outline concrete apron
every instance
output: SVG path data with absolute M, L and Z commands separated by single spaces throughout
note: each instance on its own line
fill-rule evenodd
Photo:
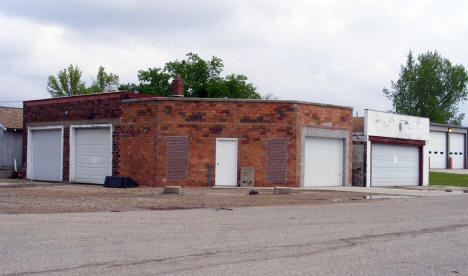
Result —
M 438 172 L 443 173 L 460 174 L 468 174 L 468 169 L 430 169 L 430 172 Z
M 299 190 L 309 190 L 313 191 L 314 190 L 335 191 L 350 192 L 369 193 L 376 194 L 397 195 L 412 196 L 425 197 L 442 196 L 459 195 L 461 194 L 468 195 L 468 193 L 456 192 L 448 192 L 444 190 L 416 190 L 401 188 L 392 188 L 370 187 L 371 188 L 363 187 L 350 187 L 322 187 L 300 188 L 292 188 Z
M 453 189 L 454 192 L 450 192 L 443 189 L 438 190 L 420 189 L 397 188 L 373 187 L 369 188 L 365 187 L 354 187 L 350 186 L 342 187 L 330 187 L 327 186 L 323 187 L 317 187 L 299 188 L 291 187 L 292 190 L 307 191 L 330 191 L 353 192 L 375 194 L 395 195 L 423 197 L 444 196 L 456 195 L 463 194 L 468 195 L 468 193 L 464 193 L 462 189 Z M 275 187 L 238 187 L 218 186 L 214 186 L 211 188 L 220 189 L 244 189 L 267 190 L 273 190 Z M 452 187 L 447 187 L 447 190 L 451 190 Z

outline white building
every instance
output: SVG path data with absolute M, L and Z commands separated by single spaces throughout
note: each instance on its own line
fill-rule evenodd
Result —
M 366 110 L 364 118 L 354 118 L 358 125 L 362 125 L 362 133 L 357 129 L 353 129 L 353 143 L 362 147 L 353 146 L 353 157 L 356 155 L 356 159 L 353 158 L 353 174 L 358 173 L 362 173 L 361 177 L 353 175 L 353 185 L 370 187 L 373 186 L 409 186 L 428 185 L 429 181 L 429 162 L 427 146 L 429 139 L 429 119 L 425 118 L 370 110 Z
M 428 152 L 430 160 L 430 169 L 462 169 L 467 168 L 466 151 L 467 128 L 442 124 L 430 123 L 430 140 L 428 146 Z

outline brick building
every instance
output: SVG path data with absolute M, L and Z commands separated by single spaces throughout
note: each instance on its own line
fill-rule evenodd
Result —
M 102 183 L 105 175 L 129 176 L 141 185 L 159 186 L 170 185 L 195 186 L 237 186 L 242 175 L 253 176 L 254 186 L 289 186 L 294 187 L 350 185 L 352 164 L 352 108 L 323 104 L 289 101 L 183 98 L 183 85 L 176 79 L 173 89 L 173 97 L 153 97 L 125 92 L 118 92 L 24 102 L 25 139 L 24 143 L 28 170 L 27 177 L 32 179 L 95 183 Z M 55 175 L 43 174 L 50 169 Z M 45 153 L 40 151 L 46 148 L 53 148 Z M 49 159 L 46 165 L 40 160 Z M 54 157 L 46 156 L 53 153 Z
M 71 135 L 75 138 L 77 132 L 96 131 L 106 132 L 105 139 L 112 142 L 103 146 L 106 157 L 101 156 L 99 161 L 106 163 L 103 169 L 107 174 L 118 174 L 118 163 L 120 128 L 119 123 L 121 111 L 120 107 L 123 100 L 135 97 L 143 97 L 147 96 L 123 91 L 124 92 L 105 93 L 27 101 L 23 105 L 23 122 L 24 126 L 23 139 L 23 160 L 27 179 L 50 181 L 59 181 L 96 182 L 92 175 L 84 173 L 85 177 L 76 179 L 76 170 L 70 175 L 70 159 L 70 149 Z M 102 172 L 98 172 L 98 181 L 102 180 L 100 176 Z M 100 156 L 92 156 L 94 160 Z M 88 172 L 94 169 L 89 167 Z M 73 147 L 72 151 L 77 147 Z

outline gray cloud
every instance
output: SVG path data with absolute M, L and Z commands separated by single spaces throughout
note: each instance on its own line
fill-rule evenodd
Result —
M 54 74 L 71 63 L 79 65 L 87 81 L 91 81 L 100 65 L 119 75 L 122 82 L 136 81 L 136 70 L 163 65 L 167 61 L 183 57 L 189 51 L 197 52 L 206 59 L 214 55 L 224 59 L 226 73 L 244 73 L 264 93 L 273 93 L 282 98 L 331 103 L 352 106 L 361 113 L 364 108 L 386 110 L 391 108 L 391 103 L 383 96 L 382 87 L 390 87 L 390 81 L 397 79 L 400 67 L 411 48 L 416 54 L 435 49 L 455 63 L 468 64 L 468 58 L 465 53 L 467 44 L 468 16 L 467 4 L 463 1 L 385 1 L 132 1 L 32 1 L 28 2 L 4 0 L 0 2 L 0 54 L 0 79 L 4 87 L 0 99 L 27 99 L 48 97 L 45 87 L 48 74 Z M 460 109 L 468 113 L 467 105 L 462 105 Z
M 90 32 L 108 30 L 118 33 L 133 32 L 144 33 L 159 30 L 171 31 L 181 27 L 188 29 L 196 30 L 218 26 L 230 15 L 229 5 L 221 4 L 217 1 L 112 1 L 105 0 L 97 1 L 90 0 L 78 1 L 65 1 L 47 0 L 31 1 L 26 4 L 22 1 L 7 0 L 0 2 L 0 9 L 10 15 L 25 17 L 41 23 L 62 25 L 72 29 Z

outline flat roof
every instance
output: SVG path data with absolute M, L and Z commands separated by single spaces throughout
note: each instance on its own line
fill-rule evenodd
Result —
M 463 129 L 467 129 L 468 127 L 462 126 L 453 125 L 447 124 L 443 124 L 430 122 L 430 125 L 443 127 L 456 128 Z
M 377 112 L 391 114 L 405 116 L 418 118 L 422 118 L 429 119 L 426 117 L 424 117 L 412 115 L 403 114 L 390 111 L 382 111 L 370 109 L 364 109 L 367 110 Z
M 147 97 L 149 98 L 127 99 L 122 102 L 133 102 L 156 101 L 190 101 L 223 102 L 242 102 L 265 103 L 280 103 L 299 104 L 303 104 L 314 105 L 318 106 L 331 107 L 345 109 L 353 109 L 353 107 L 344 106 L 328 104 L 311 102 L 300 101 L 288 100 L 275 100 L 253 99 L 245 99 L 223 98 L 203 98 L 181 97 Z
M 122 91 L 104 92 L 98 93 L 86 94 L 70 96 L 67 96 L 51 98 L 24 101 L 24 103 L 45 103 L 50 102 L 63 101 L 79 99 L 94 98 L 105 97 L 109 97 L 116 96 L 121 94 L 125 94 L 131 97 L 139 98 L 158 97 L 153 95 L 141 94 L 124 90 Z

